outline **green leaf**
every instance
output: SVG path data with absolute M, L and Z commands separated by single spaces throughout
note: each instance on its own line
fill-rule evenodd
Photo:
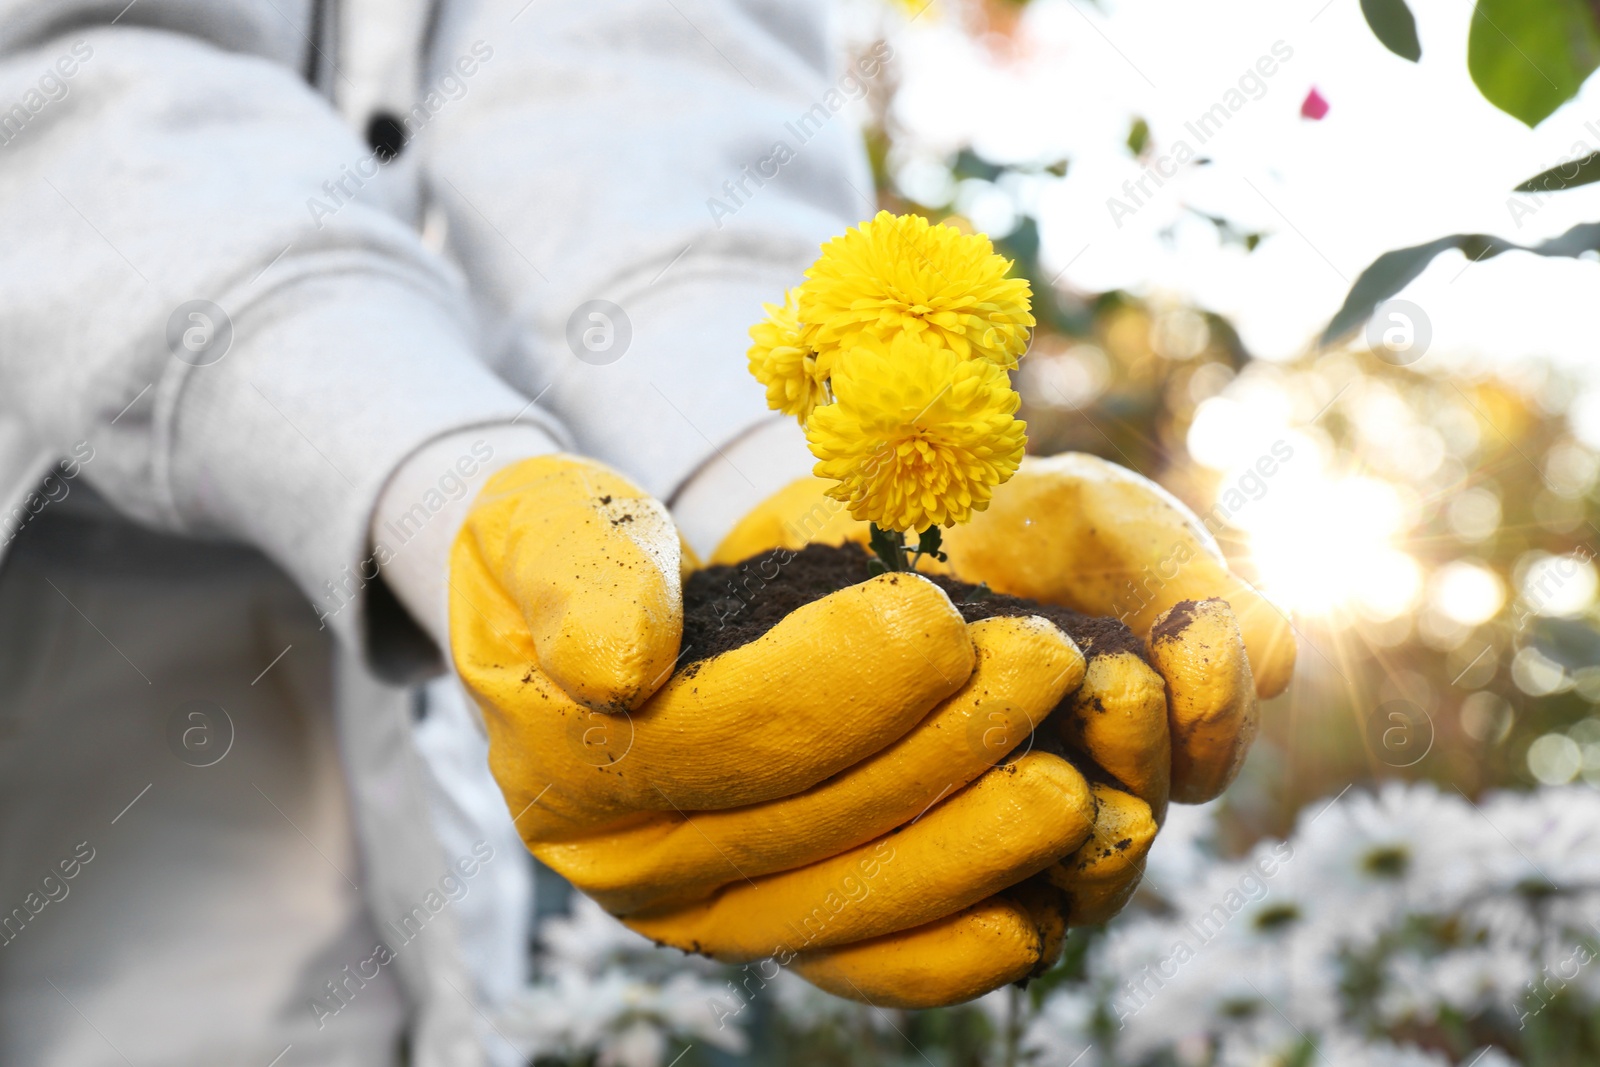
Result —
M 1224 217 L 1206 214 L 1191 207 L 1190 211 L 1209 222 L 1216 228 L 1219 238 L 1224 246 L 1241 246 L 1248 252 L 1253 252 L 1267 234 L 1257 232 L 1248 232 L 1240 229 Z
M 1032 215 L 1024 217 L 1011 233 L 994 241 L 995 248 L 1005 257 L 1015 262 L 1016 269 L 1011 276 L 1016 276 L 1019 271 L 1025 276 L 1031 277 L 1036 273 L 1037 259 L 1041 244 L 1037 221 Z
M 1474 82 L 1490 103 L 1533 127 L 1577 93 L 1585 79 L 1600 63 L 1600 33 L 1595 12 L 1585 0 L 1477 0 L 1468 41 L 1468 68 Z
M 974 603 L 989 599 L 994 596 L 993 590 L 985 583 L 981 583 L 970 591 L 964 600 L 964 603 Z
M 1361 0 L 1361 9 L 1370 28 L 1381 43 L 1393 53 L 1413 62 L 1420 61 L 1421 51 L 1414 17 L 1404 0 Z
M 1572 670 L 1592 665 L 1600 661 L 1600 635 L 1583 621 L 1559 618 L 1542 618 L 1533 623 L 1531 644 L 1548 658 Z
M 964 147 L 958 153 L 951 166 L 954 176 L 959 179 L 968 178 L 977 178 L 992 182 L 1004 173 L 1004 168 L 981 157 L 969 147 Z
M 1378 305 L 1396 294 L 1423 272 L 1437 255 L 1456 248 L 1474 262 L 1511 250 L 1521 250 L 1544 256 L 1574 258 L 1586 251 L 1600 250 L 1600 223 L 1577 224 L 1561 235 L 1532 246 L 1524 246 L 1487 234 L 1456 234 L 1420 245 L 1384 253 L 1360 274 L 1341 307 L 1322 334 L 1320 344 L 1327 345 L 1343 340 L 1369 318 Z
M 1600 152 L 1594 152 L 1586 156 L 1556 165 L 1516 186 L 1514 191 L 1527 193 L 1552 192 L 1584 185 L 1600 181 Z
M 1126 141 L 1127 146 L 1135 157 L 1142 155 L 1149 142 L 1150 129 L 1146 120 L 1141 117 L 1136 117 L 1131 126 Z

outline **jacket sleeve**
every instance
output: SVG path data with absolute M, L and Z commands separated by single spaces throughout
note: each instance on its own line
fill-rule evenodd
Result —
M 488 357 L 504 375 L 561 417 L 584 451 L 626 472 L 655 494 L 669 498 L 689 475 L 772 416 L 746 366 L 747 330 L 816 257 L 820 243 L 874 212 L 873 188 L 850 104 L 883 72 L 887 46 L 846 70 L 831 70 L 822 22 L 828 4 L 803 0 L 493 0 L 445 4 L 429 75 L 434 90 L 462 89 L 429 122 L 414 121 L 430 196 L 448 215 L 449 242 L 495 326 Z M 761 481 L 761 471 L 743 471 L 739 484 Z
M 96 25 L 40 39 L 0 57 L 0 149 L 0 401 L 41 444 L 63 453 L 80 438 L 95 448 L 84 475 L 123 512 L 165 530 L 246 540 L 278 561 L 343 637 L 362 638 L 364 589 L 374 574 L 368 520 L 381 487 L 402 459 L 432 439 L 467 427 L 517 422 L 541 428 L 552 447 L 563 431 L 481 364 L 461 282 L 388 208 L 381 175 L 362 200 L 332 200 L 326 190 L 371 155 L 328 107 L 289 68 L 168 31 Z

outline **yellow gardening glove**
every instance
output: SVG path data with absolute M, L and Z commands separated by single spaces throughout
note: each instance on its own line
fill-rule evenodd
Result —
M 1125 649 L 1089 647 L 1086 675 L 1060 719 L 1065 742 L 1123 788 L 1097 783 L 1093 788 L 1097 817 L 1092 837 L 1075 854 L 1047 871 L 1046 880 L 1062 893 L 1070 925 L 1106 922 L 1131 898 L 1167 800 L 1198 803 L 1219 794 L 1237 773 L 1256 730 L 1258 694 L 1271 696 L 1285 688 L 1294 663 L 1294 642 L 1288 619 L 1228 571 L 1197 519 L 1165 491 L 1131 472 L 1088 455 L 1030 458 L 972 522 L 944 531 L 948 567 L 924 560 L 924 570 L 950 570 L 963 580 L 1092 615 L 1121 617 L 1145 642 L 1144 657 Z M 1017 975 L 1023 956 L 1020 930 L 1046 930 L 1044 892 L 1031 882 L 1025 904 L 1013 890 L 966 913 L 845 950 L 812 954 L 800 962 L 801 974 L 839 994 L 910 1007 L 941 1003 L 924 982 L 873 981 L 894 973 L 887 960 L 925 973 L 941 959 L 961 958 L 970 974 Z M 743 521 L 718 548 L 712 562 L 728 564 L 769 548 L 867 540 L 867 528 L 822 494 L 828 482 L 805 478 L 775 495 Z
M 1139 635 L 1149 634 L 1159 616 L 1181 601 L 1221 598 L 1230 604 L 1247 648 L 1258 694 L 1267 699 L 1287 688 L 1297 654 L 1290 619 L 1231 571 L 1198 517 L 1160 486 L 1125 468 L 1085 453 L 1067 453 L 1047 458 L 1028 457 L 1012 480 L 996 490 L 990 507 L 966 525 L 947 530 L 945 544 L 952 567 L 969 580 L 986 582 L 995 590 L 1067 606 L 1086 614 L 1121 617 Z
M 1091 834 L 1094 807 L 1088 785 L 1069 762 L 1040 752 L 992 773 L 990 769 L 1082 681 L 1084 657 L 1058 629 L 1033 619 L 993 619 L 968 628 L 941 589 L 914 575 L 884 575 L 807 604 L 756 640 L 674 674 L 682 628 L 680 544 L 665 508 L 612 471 L 573 457 L 548 455 L 505 468 L 487 483 L 454 546 L 450 577 L 451 645 L 457 668 L 485 715 L 492 770 L 529 849 L 635 928 L 663 942 L 731 961 L 775 956 L 779 963 L 909 928 L 964 909 L 1074 853 Z

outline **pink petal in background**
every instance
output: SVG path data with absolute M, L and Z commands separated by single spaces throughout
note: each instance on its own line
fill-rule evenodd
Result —
M 1316 121 L 1321 119 L 1328 113 L 1330 105 L 1315 87 L 1311 87 L 1300 107 L 1300 113 L 1302 117 Z

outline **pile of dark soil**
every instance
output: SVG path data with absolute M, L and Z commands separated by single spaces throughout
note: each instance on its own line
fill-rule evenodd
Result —
M 799 607 L 869 578 L 871 556 L 859 544 L 839 546 L 810 545 L 799 551 L 773 549 L 735 565 L 713 566 L 692 574 L 684 588 L 683 658 L 687 663 L 704 660 L 754 641 Z M 942 588 L 968 623 L 995 616 L 1039 615 L 1052 621 L 1072 638 L 1087 657 L 1129 650 L 1144 658 L 1144 643 L 1117 619 L 1088 616 L 1068 609 L 993 592 L 987 588 L 942 575 L 926 575 Z

